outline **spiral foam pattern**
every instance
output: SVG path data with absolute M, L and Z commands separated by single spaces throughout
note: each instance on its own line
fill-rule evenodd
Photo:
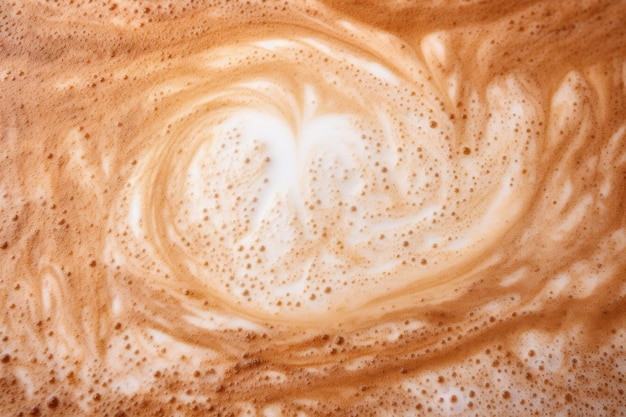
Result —
M 587 6 L 531 1 L 503 10 L 504 1 L 481 4 L 305 2 L 126 3 L 63 5 L 28 1 L 3 8 L 0 104 L 0 255 L 3 314 L 0 323 L 0 409 L 8 415 L 42 414 L 317 415 L 439 415 L 624 414 L 622 382 L 625 377 L 626 177 L 626 8 L 622 2 L 591 1 Z
M 298 28 L 280 28 L 294 36 L 288 40 L 262 37 L 242 44 L 229 45 L 189 56 L 173 70 L 155 70 L 156 87 L 144 92 L 140 100 L 163 108 L 157 117 L 141 125 L 141 134 L 133 139 L 143 150 L 109 220 L 118 238 L 111 241 L 112 250 L 123 264 L 133 264 L 153 286 L 192 290 L 219 309 L 226 308 L 263 319 L 314 321 L 352 312 L 381 298 L 404 291 L 416 292 L 446 282 L 459 275 L 459 265 L 476 262 L 514 223 L 526 198 L 522 183 L 533 179 L 526 168 L 536 149 L 530 142 L 536 132 L 529 128 L 538 118 L 531 105 L 518 101 L 523 86 L 511 78 L 499 80 L 488 88 L 486 108 L 477 111 L 490 112 L 490 120 L 469 123 L 468 131 L 482 132 L 483 138 L 467 137 L 454 128 L 455 100 L 428 80 L 432 73 L 414 57 L 403 53 L 397 40 L 392 63 L 382 60 L 366 47 L 377 40 L 375 34 L 348 27 L 362 41 L 350 46 L 318 33 L 299 33 Z M 424 43 L 425 48 L 441 46 L 435 36 Z M 194 68 L 188 75 L 181 68 Z

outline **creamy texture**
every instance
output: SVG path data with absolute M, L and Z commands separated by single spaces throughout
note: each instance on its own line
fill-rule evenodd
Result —
M 620 1 L 552 2 L 390 2 L 233 2 L 64 4 L 28 1 L 2 6 L 0 64 L 0 290 L 0 409 L 3 415 L 413 415 L 624 415 L 626 312 L 626 4 Z

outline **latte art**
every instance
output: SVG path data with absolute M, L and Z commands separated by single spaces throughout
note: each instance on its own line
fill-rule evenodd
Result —
M 535 108 L 514 98 L 523 95 L 522 85 L 511 77 L 490 84 L 484 109 L 473 108 L 469 111 L 491 111 L 490 119 L 467 123 L 470 130 L 483 131 L 484 137 L 468 138 L 455 131 L 456 98 L 437 88 L 428 69 L 412 54 L 404 54 L 401 41 L 386 35 L 395 62 L 379 62 L 370 46 L 384 36 L 344 24 L 337 28 L 337 38 L 357 34 L 364 42 L 349 46 L 317 33 L 302 33 L 295 27 L 280 27 L 292 39 L 262 39 L 188 56 L 180 65 L 194 67 L 193 76 L 178 76 L 179 70 L 156 72 L 158 88 L 147 91 L 141 99 L 165 108 L 132 139 L 142 146 L 131 174 L 109 219 L 116 236 L 110 242 L 112 258 L 121 264 L 134 266 L 151 285 L 195 289 L 199 301 L 209 300 L 219 308 L 227 306 L 258 319 L 338 319 L 377 299 L 413 286 L 416 292 L 459 275 L 450 271 L 489 248 L 513 224 L 525 197 L 521 182 L 533 180 L 524 170 L 534 152 L 532 124 L 539 119 Z M 425 52 L 443 45 L 435 37 L 422 42 Z
M 0 106 L 1 173 L 0 232 L 3 312 L 0 328 L 1 411 L 8 415 L 364 415 L 620 415 L 623 411 L 626 269 L 625 187 L 626 183 L 626 7 L 620 2 L 581 5 L 532 2 L 504 11 L 498 5 L 376 4 L 309 3 L 305 5 L 264 1 L 252 4 L 126 4 L 59 6 L 25 2 L 4 11 Z

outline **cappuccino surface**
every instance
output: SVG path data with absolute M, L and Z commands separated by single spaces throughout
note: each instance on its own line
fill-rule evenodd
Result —
M 316 0 L 128 1 L 21 0 L 0 4 L 0 416 L 209 416 L 439 416 L 626 415 L 626 358 L 626 1 L 438 1 Z

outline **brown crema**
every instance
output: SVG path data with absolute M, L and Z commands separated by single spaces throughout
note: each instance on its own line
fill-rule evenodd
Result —
M 0 6 L 0 410 L 2 416 L 144 415 L 301 416 L 333 415 L 482 416 L 576 415 L 626 415 L 626 1 L 322 1 L 58 2 L 26 0 Z

